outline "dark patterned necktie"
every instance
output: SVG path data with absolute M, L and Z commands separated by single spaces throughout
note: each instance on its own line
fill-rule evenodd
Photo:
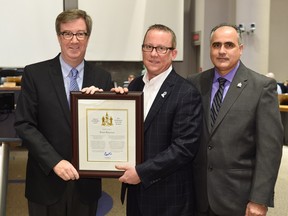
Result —
M 211 126 L 212 128 L 215 122 L 219 111 L 221 106 L 223 95 L 224 89 L 224 85 L 227 79 L 220 77 L 218 79 L 219 84 L 219 88 L 214 97 L 213 102 L 211 108 Z
M 70 80 L 70 84 L 69 91 L 79 91 L 79 86 L 78 88 L 77 80 L 78 70 L 74 68 L 72 68 L 69 76 Z

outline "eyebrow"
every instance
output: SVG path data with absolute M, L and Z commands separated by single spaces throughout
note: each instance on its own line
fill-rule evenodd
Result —
M 221 42 L 214 42 L 210 44 L 212 45 L 216 44 L 219 45 L 221 44 L 222 46 L 224 44 L 225 45 L 229 45 L 234 44 L 235 46 L 235 43 L 231 41 L 228 41 L 223 43 Z

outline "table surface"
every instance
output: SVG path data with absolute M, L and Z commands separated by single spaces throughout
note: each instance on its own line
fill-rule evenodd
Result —
M 288 112 L 288 105 L 279 105 L 279 110 L 282 112 Z
M 0 90 L 3 91 L 1 90 L 6 91 L 14 91 L 21 90 L 21 87 L 20 86 L 8 87 L 4 86 L 0 86 Z

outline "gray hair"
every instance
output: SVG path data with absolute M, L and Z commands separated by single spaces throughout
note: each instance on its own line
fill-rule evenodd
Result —
M 226 27 L 231 27 L 235 29 L 238 35 L 238 45 L 242 45 L 243 44 L 242 42 L 242 38 L 241 31 L 236 25 L 225 23 L 221 23 L 223 24 L 220 24 L 216 26 L 211 30 L 210 37 L 210 42 L 212 38 L 214 33 L 218 28 L 224 27 L 228 26 Z

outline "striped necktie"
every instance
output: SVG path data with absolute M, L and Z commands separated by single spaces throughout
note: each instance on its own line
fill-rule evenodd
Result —
M 212 128 L 215 122 L 219 111 L 221 106 L 223 95 L 224 89 L 224 85 L 227 79 L 220 77 L 218 79 L 219 84 L 219 88 L 214 97 L 213 102 L 211 108 L 211 126 Z
M 78 88 L 77 80 L 78 70 L 74 68 L 72 68 L 69 75 L 70 81 L 70 85 L 69 89 L 70 93 L 72 91 L 79 91 L 79 86 Z

